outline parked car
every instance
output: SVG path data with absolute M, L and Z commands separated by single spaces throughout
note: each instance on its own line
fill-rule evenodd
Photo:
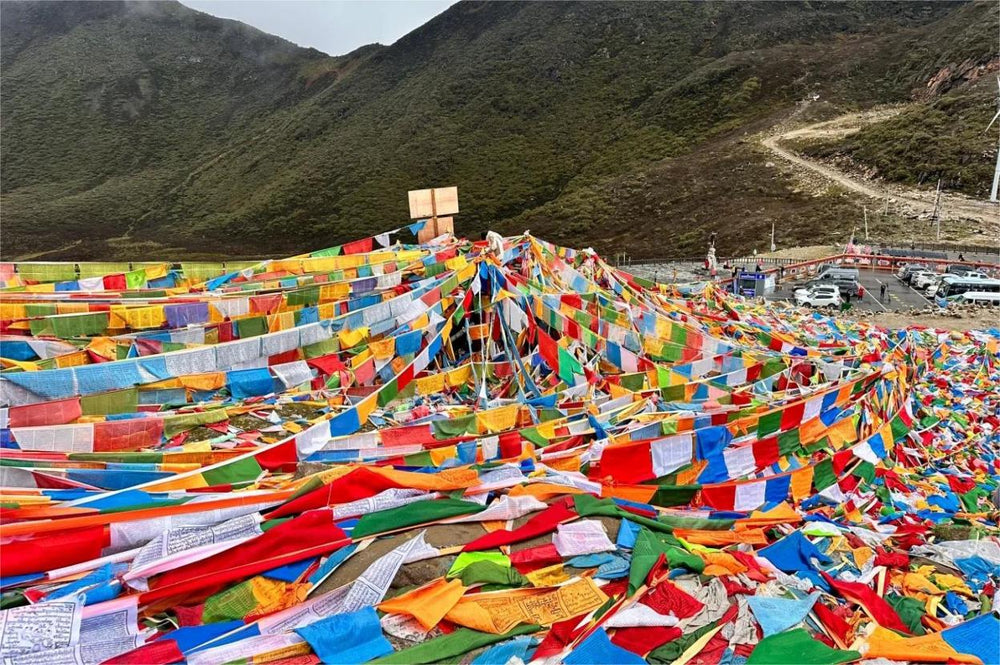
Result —
M 850 280 L 857 281 L 861 278 L 858 268 L 832 267 L 828 267 L 817 271 L 817 275 L 816 280 Z
M 818 285 L 808 290 L 795 292 L 795 298 L 796 304 L 800 306 L 823 307 L 838 307 L 842 303 L 839 288 L 833 285 Z
M 805 284 L 805 288 L 811 288 L 817 286 L 836 286 L 839 290 L 840 294 L 850 293 L 851 297 L 857 297 L 860 293 L 860 285 L 857 280 L 844 277 L 835 277 L 831 278 L 814 279 Z
M 929 268 L 926 265 L 917 263 L 908 264 L 903 270 L 899 277 L 904 283 L 909 283 L 914 274 L 920 271 L 925 271 Z
M 934 280 L 938 277 L 938 273 L 929 270 L 925 271 L 919 271 L 913 274 L 910 281 L 912 287 L 917 290 L 923 290 Z
M 966 292 L 947 298 L 947 301 L 951 303 L 961 303 L 965 304 L 972 303 L 984 305 L 1000 306 L 1000 292 L 988 292 L 966 291 Z
M 940 285 L 944 280 L 947 275 L 937 275 L 924 289 L 925 294 L 929 297 L 933 297 L 936 293 Z

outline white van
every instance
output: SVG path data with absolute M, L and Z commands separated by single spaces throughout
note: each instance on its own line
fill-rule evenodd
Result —
M 860 274 L 858 268 L 829 267 L 825 267 L 818 272 L 815 280 L 844 280 L 859 281 Z
M 970 291 L 965 292 L 947 299 L 950 302 L 965 304 L 974 304 L 1000 306 L 1000 292 Z

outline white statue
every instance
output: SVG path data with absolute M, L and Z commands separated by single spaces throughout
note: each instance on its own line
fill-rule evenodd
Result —
M 706 259 L 706 268 L 708 269 L 711 276 L 716 276 L 718 266 L 717 262 L 715 244 L 716 234 L 712 233 L 710 240 L 710 244 Z

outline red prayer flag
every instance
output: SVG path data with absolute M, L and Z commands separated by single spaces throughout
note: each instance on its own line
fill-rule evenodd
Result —
M 888 602 L 874 592 L 871 588 L 864 584 L 837 580 L 825 572 L 822 572 L 824 577 L 833 589 L 840 593 L 844 598 L 861 606 L 882 626 L 908 635 L 912 633 Z
M 101 551 L 109 541 L 108 533 L 102 524 L 90 527 L 34 534 L 26 537 L 16 536 L 0 540 L 3 551 L 3 576 L 12 576 L 47 571 L 102 557 Z
M 501 546 L 523 541 L 554 531 L 558 525 L 576 517 L 578 513 L 568 508 L 565 501 L 559 501 L 530 519 L 521 527 L 511 530 L 504 529 L 489 533 L 465 545 L 462 551 L 476 551 L 495 548 Z
M 612 643 L 636 654 L 642 656 L 668 642 L 678 638 L 683 634 L 679 627 L 653 626 L 644 626 L 642 627 L 618 628 L 610 639 Z
M 67 424 L 73 422 L 82 415 L 81 404 L 78 396 L 65 399 L 33 404 L 9 407 L 8 415 L 9 421 L 8 426 L 12 428 Z
M 205 559 L 166 572 L 151 579 L 151 587 L 156 589 L 233 568 L 246 562 L 254 562 L 346 538 L 346 533 L 333 523 L 332 510 L 318 510 L 308 512 L 272 528 L 255 538 Z

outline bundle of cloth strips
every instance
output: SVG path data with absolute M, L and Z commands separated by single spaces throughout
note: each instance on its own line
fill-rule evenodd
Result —
M 0 648 L 5 665 L 128 663 L 569 663 L 1000 663 L 998 485 L 1000 478 L 1000 330 L 891 329 L 727 294 L 715 283 L 659 284 L 630 275 L 593 253 L 556 246 L 527 234 L 477 243 L 448 235 L 418 245 L 407 227 L 309 254 L 263 261 L 210 277 L 169 264 L 131 264 L 103 274 L 92 266 L 30 277 L 6 272 L 0 308 Z

